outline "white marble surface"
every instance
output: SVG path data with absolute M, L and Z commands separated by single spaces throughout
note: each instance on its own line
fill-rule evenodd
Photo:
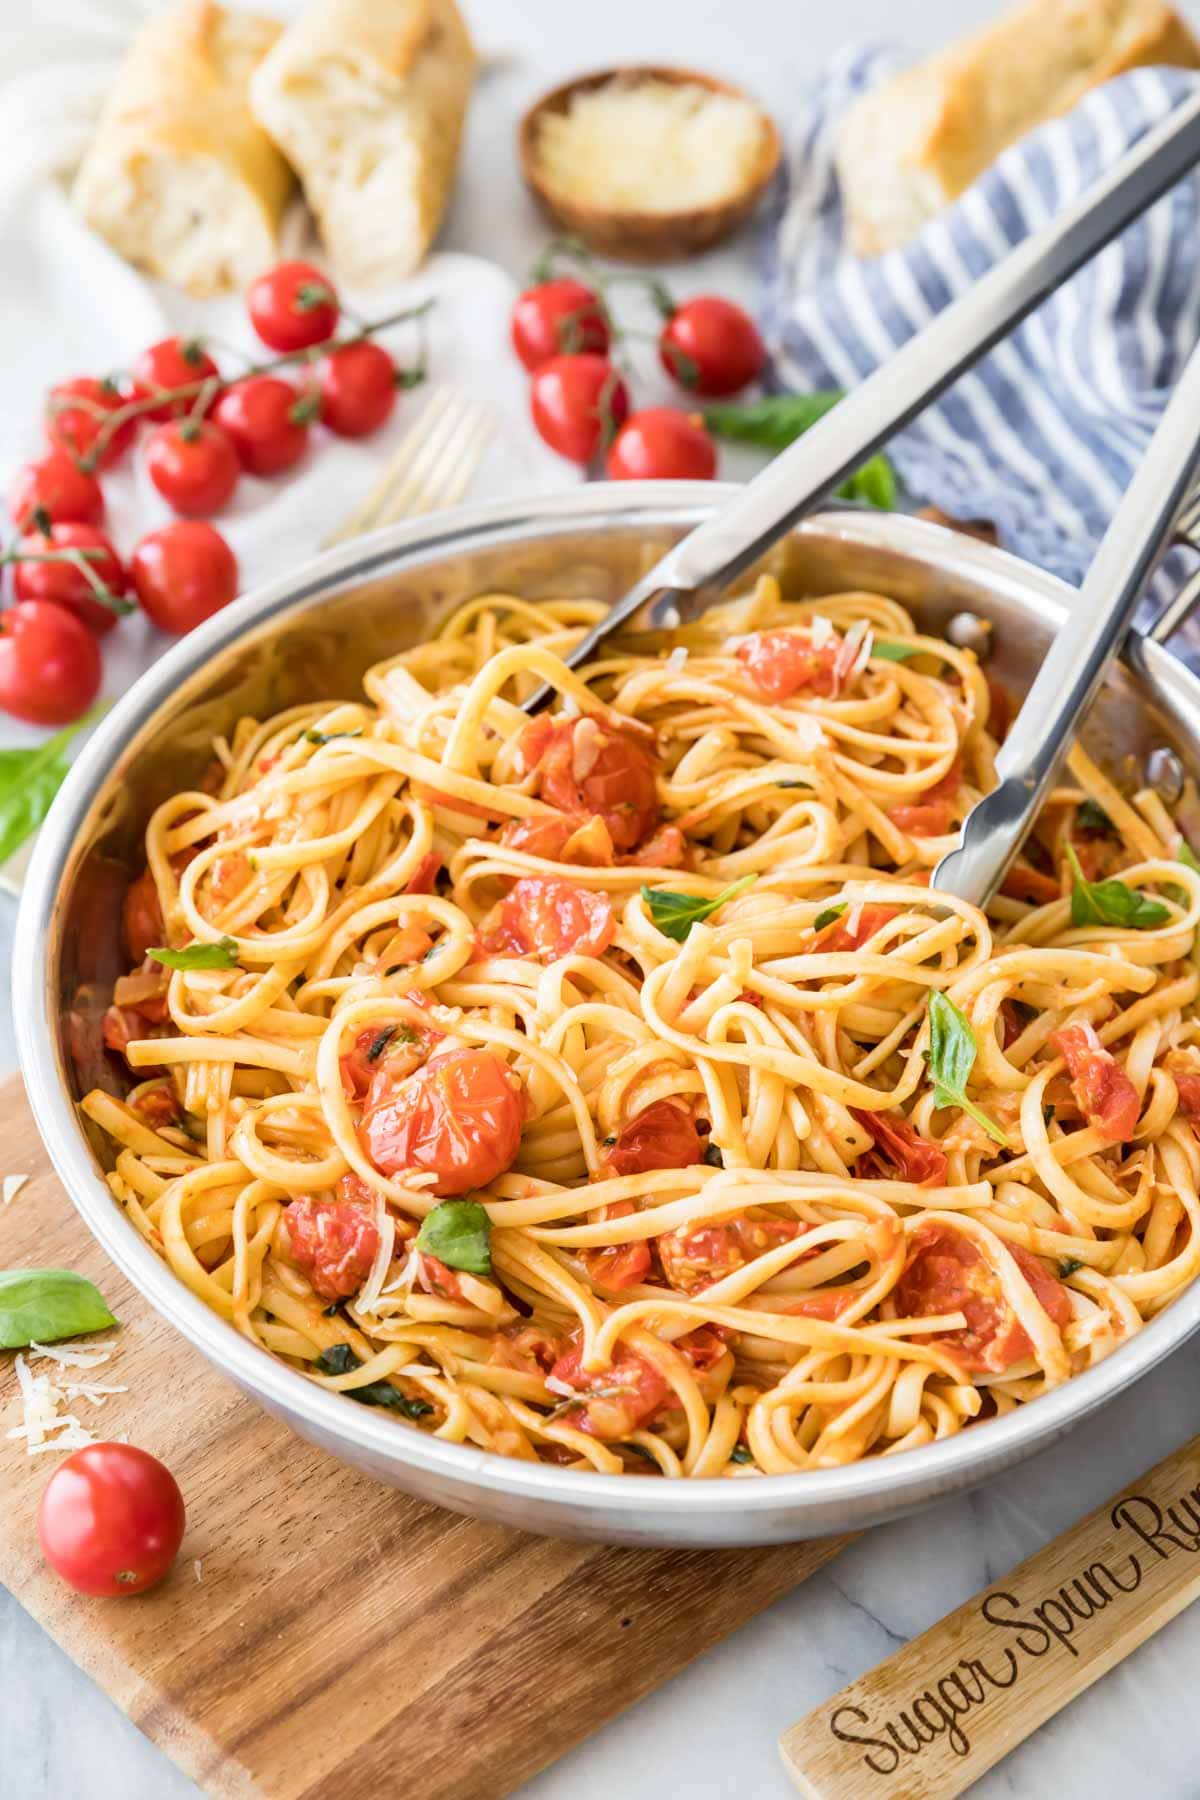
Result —
M 863 1538 L 833 1565 L 527 1787 L 525 1800 L 657 1800 L 662 1795 L 783 1797 L 792 1792 L 776 1758 L 776 1738 L 786 1725 L 991 1580 L 1200 1428 L 1200 1347 L 1188 1348 L 1063 1444 L 980 1491 Z M 989 0 L 924 0 L 903 10 L 879 0 L 669 0 L 466 0 L 483 42 L 512 56 L 486 76 L 475 107 L 462 180 L 448 227 L 447 246 L 489 254 L 520 274 L 542 242 L 543 231 L 521 190 L 511 155 L 512 125 L 522 104 L 563 74 L 619 60 L 683 61 L 747 82 L 784 118 L 805 75 L 846 38 L 900 31 L 914 45 L 931 45 L 993 13 Z M 1200 1613 L 1186 1613 L 1018 1751 L 975 1790 L 987 1797 L 1191 1800 L 1200 1792 L 1200 1722 L 1193 1688 L 1200 1657 Z M 62 1654 L 11 1598 L 0 1591 L 0 1797 L 9 1800 L 173 1800 L 197 1792 Z M 745 258 L 735 250 L 674 278 L 678 287 L 748 289 Z M 0 0 L 0 43 L 36 11 L 37 0 Z M 7 1000 L 0 1011 L 0 1072 L 14 1062 Z M 12 907 L 0 900 L 0 967 L 10 962 Z M 1185 10 L 1200 20 L 1200 0 L 1186 0 Z

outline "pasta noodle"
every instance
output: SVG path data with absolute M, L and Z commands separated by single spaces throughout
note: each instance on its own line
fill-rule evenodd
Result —
M 1154 792 L 1124 796 L 1079 748 L 989 913 L 929 889 L 929 874 L 971 805 L 992 783 L 1004 701 L 969 651 L 919 633 L 899 603 L 868 592 L 787 601 L 766 577 L 751 592 L 664 638 L 628 636 L 576 674 L 561 659 L 602 608 L 489 593 L 461 607 L 432 639 L 367 672 L 364 697 L 240 721 L 200 785 L 161 804 L 146 829 L 147 869 L 125 903 L 132 972 L 116 984 L 105 1042 L 128 1063 L 122 1097 L 96 1089 L 82 1107 L 113 1141 L 112 1194 L 182 1282 L 235 1329 L 326 1387 L 396 1412 L 414 1428 L 516 1457 L 611 1473 L 738 1479 L 838 1465 L 920 1446 L 1027 1403 L 1107 1355 L 1182 1291 L 1200 1269 L 1200 1028 L 1196 1013 L 1200 873 Z M 529 722 L 519 704 L 544 679 L 558 695 L 552 712 Z

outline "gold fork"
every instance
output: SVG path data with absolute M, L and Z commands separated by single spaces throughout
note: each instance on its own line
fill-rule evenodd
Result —
M 437 387 L 430 392 L 423 408 L 370 493 L 325 540 L 325 548 L 401 518 L 417 516 L 454 505 L 464 496 L 495 430 L 493 417 L 476 401 L 451 387 Z

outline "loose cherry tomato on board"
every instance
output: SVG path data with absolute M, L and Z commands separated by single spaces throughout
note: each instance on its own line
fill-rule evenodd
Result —
M 95 525 L 101 521 L 105 510 L 102 490 L 95 477 L 78 469 L 71 456 L 61 449 L 53 449 L 43 457 L 20 468 L 10 484 L 7 500 L 8 511 L 15 527 L 20 530 L 28 530 L 39 513 L 53 523 L 68 521 Z
M 88 377 L 79 377 L 54 385 L 47 398 L 45 420 L 47 436 L 51 444 L 79 458 L 88 458 L 106 421 L 106 416 L 125 406 L 132 396 L 122 391 L 115 382 Z M 132 442 L 137 430 L 137 420 L 131 416 L 114 431 L 97 460 L 100 468 L 108 467 L 117 462 Z
M 262 341 L 276 351 L 287 352 L 305 349 L 328 340 L 337 328 L 340 310 L 336 292 L 324 273 L 313 264 L 299 260 L 280 263 L 257 279 L 248 290 L 247 305 L 253 327 Z
M 432 1058 L 421 1070 L 397 1082 L 384 1064 L 373 1081 L 363 1116 L 362 1133 L 371 1162 L 385 1175 L 410 1170 L 433 1172 L 437 1178 L 433 1192 L 440 1197 L 458 1196 L 488 1184 L 511 1165 L 519 1150 L 523 1113 L 522 1094 L 517 1080 L 498 1058 L 480 1049 L 460 1048 Z
M 239 572 L 234 554 L 222 536 L 207 522 L 180 520 L 149 533 L 138 543 L 131 558 L 130 571 L 137 598 L 149 618 L 162 630 L 181 635 L 213 615 L 236 596 Z
M 700 420 L 674 408 L 662 407 L 638 411 L 621 427 L 609 450 L 606 462 L 606 472 L 611 479 L 712 479 L 716 474 L 717 459 L 715 446 Z
M 139 388 L 148 394 L 160 390 L 187 387 L 220 376 L 218 367 L 199 340 L 170 337 L 156 343 L 143 352 L 135 365 L 134 378 Z M 142 415 L 156 422 L 163 422 L 173 417 L 182 417 L 192 412 L 199 395 L 195 392 L 166 402 Z
M 102 673 L 101 657 L 94 633 L 72 612 L 45 599 L 18 603 L 0 615 L 0 707 L 14 716 L 38 725 L 59 726 L 72 722 L 85 712 L 99 692 Z
M 127 574 L 107 536 L 93 525 L 66 522 L 52 525 L 49 535 L 38 532 L 28 533 L 18 541 L 17 554 L 35 559 L 15 562 L 13 588 L 17 601 L 50 600 L 73 612 L 96 633 L 103 636 L 115 626 L 119 610 L 130 610 L 120 604 L 128 583 Z M 112 596 L 116 605 L 108 605 L 95 593 L 95 580 Z M 65 556 L 71 552 L 80 552 L 80 560 L 35 560 L 43 556 Z
M 319 364 L 320 412 L 322 423 L 337 435 L 353 438 L 368 435 L 382 425 L 392 412 L 396 399 L 398 382 L 395 361 L 381 346 L 368 339 L 330 351 Z
M 271 375 L 258 375 L 234 383 L 220 396 L 213 413 L 214 422 L 231 439 L 242 467 L 261 477 L 285 471 L 302 457 L 308 445 L 309 422 L 316 408 L 316 399 L 299 393 L 291 383 Z
M 122 1443 L 99 1443 L 74 1451 L 53 1473 L 43 1495 L 38 1514 L 38 1531 L 43 1553 L 53 1569 L 77 1592 L 100 1597 L 116 1597 L 141 1593 L 166 1577 L 179 1551 L 185 1528 L 185 1506 L 178 1484 L 163 1464 L 143 1450 Z
M 176 512 L 190 516 L 219 510 L 231 498 L 240 474 L 239 458 L 230 437 L 209 420 L 186 420 L 161 424 L 150 434 L 145 451 L 146 468 L 156 488 Z
M 698 296 L 675 310 L 659 337 L 660 359 L 669 374 L 692 392 L 713 397 L 730 395 L 757 378 L 766 363 L 766 351 L 755 323 L 743 308 L 718 296 Z
M 584 352 L 606 354 L 611 340 L 610 328 L 597 292 L 574 278 L 565 277 L 542 282 L 523 292 L 514 304 L 511 323 L 511 338 L 515 352 L 526 369 L 532 372 L 556 355 Z
M 574 462 L 585 463 L 598 453 L 628 416 L 629 402 L 626 386 L 606 357 L 596 354 L 573 354 L 554 356 L 535 370 L 530 388 L 531 410 L 535 426 L 543 440 L 555 451 Z

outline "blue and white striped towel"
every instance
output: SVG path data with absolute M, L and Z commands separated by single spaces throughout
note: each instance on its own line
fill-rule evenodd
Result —
M 1194 172 L 1109 246 L 888 447 L 909 493 L 956 515 L 992 518 L 1006 547 L 1078 583 L 1161 414 L 1172 385 L 1200 333 L 1200 172 Z M 1140 69 L 1090 93 L 1071 113 L 1040 128 L 1004 153 L 973 187 L 902 249 L 871 261 L 855 259 L 847 250 L 833 151 L 838 122 L 853 99 L 893 73 L 902 60 L 890 49 L 859 47 L 838 55 L 815 88 L 807 120 L 765 215 L 759 249 L 763 318 L 779 387 L 797 390 L 853 386 L 1019 241 L 1074 199 L 1127 148 L 1193 92 L 1200 76 L 1173 69 Z

